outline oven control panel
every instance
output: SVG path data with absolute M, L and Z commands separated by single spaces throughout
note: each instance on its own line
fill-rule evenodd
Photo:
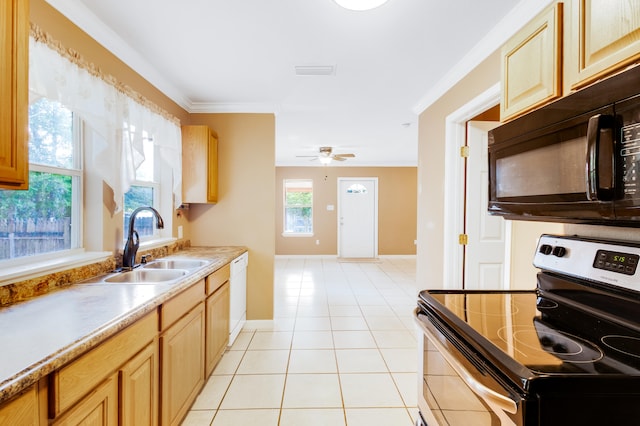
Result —
M 606 250 L 598 250 L 593 265 L 594 268 L 617 272 L 628 275 L 634 275 L 637 267 L 640 256 L 633 254 L 618 252 L 614 252 Z
M 534 266 L 543 270 L 556 272 L 588 280 L 601 282 L 633 290 L 640 291 L 640 283 L 636 275 L 640 275 L 638 268 L 640 261 L 640 243 L 619 241 L 599 240 L 569 236 L 542 235 L 539 240 L 534 258 Z

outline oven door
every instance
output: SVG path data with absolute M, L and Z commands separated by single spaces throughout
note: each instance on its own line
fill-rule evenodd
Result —
M 465 355 L 462 351 L 466 352 L 464 344 L 445 332 L 442 325 L 434 325 L 433 320 L 417 308 L 415 312 L 415 319 L 423 333 L 422 363 L 421 368 L 422 384 L 418 400 L 420 411 L 428 426 L 440 425 L 461 426 L 475 425 L 482 426 L 513 425 L 524 425 L 523 398 L 519 395 L 500 384 L 488 371 L 483 362 L 477 359 L 469 353 Z

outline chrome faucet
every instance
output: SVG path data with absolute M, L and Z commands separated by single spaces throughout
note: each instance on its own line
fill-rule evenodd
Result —
M 133 211 L 130 217 L 128 237 L 124 248 L 123 255 L 122 268 L 129 271 L 135 267 L 135 260 L 138 248 L 139 248 L 139 236 L 134 227 L 136 215 L 143 210 L 150 210 L 156 218 L 157 222 L 157 229 L 164 229 L 164 222 L 158 211 L 152 207 L 146 206 L 137 208 Z

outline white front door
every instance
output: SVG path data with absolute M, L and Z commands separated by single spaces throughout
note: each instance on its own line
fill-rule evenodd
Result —
M 377 242 L 378 238 L 377 219 L 377 178 L 338 178 L 338 256 L 345 258 L 377 258 Z
M 465 227 L 468 238 L 468 243 L 465 248 L 464 277 L 464 288 L 469 289 L 508 289 L 508 283 L 505 278 L 505 240 L 506 227 L 504 218 L 489 215 L 487 211 L 488 201 L 488 136 L 487 132 L 497 126 L 499 122 L 469 122 L 467 126 L 467 142 L 469 149 L 469 155 L 467 159 L 466 180 L 466 222 Z

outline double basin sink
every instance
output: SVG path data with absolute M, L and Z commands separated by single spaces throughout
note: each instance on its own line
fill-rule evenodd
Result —
M 198 269 L 210 263 L 208 260 L 186 259 L 162 259 L 144 264 L 137 268 L 132 270 L 113 274 L 102 280 L 109 283 L 156 284 L 173 282 Z

